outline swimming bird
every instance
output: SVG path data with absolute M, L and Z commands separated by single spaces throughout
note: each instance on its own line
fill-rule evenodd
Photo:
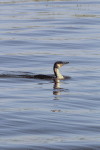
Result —
M 69 77 L 65 77 L 60 74 L 59 69 L 61 67 L 64 65 L 70 63 L 68 62 L 56 61 L 58 62 L 55 62 L 53 67 L 54 75 L 54 76 L 45 75 L 39 74 L 40 75 L 36 75 L 32 78 L 41 79 L 66 79 Z
M 10 78 L 12 77 L 15 78 L 13 77 L 18 78 L 29 78 L 40 79 L 51 80 L 55 80 L 55 82 L 58 82 L 59 79 L 67 79 L 71 77 L 66 76 L 62 76 L 59 71 L 59 68 L 66 64 L 70 63 L 68 62 L 56 61 L 58 62 L 55 62 L 53 67 L 54 75 L 52 76 L 40 74 L 36 75 L 31 75 L 27 74 L 23 75 L 19 75 L 5 74 L 0 75 L 0 77 L 10 77 Z

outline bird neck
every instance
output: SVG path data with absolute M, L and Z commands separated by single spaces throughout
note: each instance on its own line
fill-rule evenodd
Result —
M 60 73 L 58 68 L 56 68 L 54 69 L 54 73 L 56 77 L 56 78 L 60 79 L 64 79 L 64 78 Z

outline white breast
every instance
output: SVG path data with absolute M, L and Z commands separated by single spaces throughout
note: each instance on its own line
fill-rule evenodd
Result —
M 60 74 L 59 69 L 55 68 L 55 72 L 56 72 L 58 80 L 59 79 L 64 79 L 64 77 Z

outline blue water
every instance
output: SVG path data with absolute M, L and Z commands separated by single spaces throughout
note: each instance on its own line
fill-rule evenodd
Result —
M 66 1 L 37 1 L 29 0 L 23 1 L 19 0 L 17 1 L 5 0 L 0 3 L 0 77 L 0 102 L 0 150 L 48 150 L 91 150 L 100 150 L 100 49 L 100 1 L 89 0 L 85 1 L 78 0 Z M 53 75 L 53 64 L 57 61 L 68 61 L 71 63 L 61 67 L 60 72 L 63 75 L 71 77 L 66 80 L 62 80 L 55 86 L 54 80 L 46 80 L 23 78 L 15 78 L 14 75 L 31 75 L 42 74 Z M 6 77 L 2 76 L 5 73 Z

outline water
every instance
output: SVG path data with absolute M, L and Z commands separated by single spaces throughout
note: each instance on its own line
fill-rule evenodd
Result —
M 56 89 L 54 81 L 50 80 L 44 80 L 23 78 L 5 77 L 0 78 L 0 149 L 3 150 L 44 150 L 67 150 L 76 150 L 80 149 L 89 150 L 100 150 L 100 73 L 100 50 L 99 52 L 100 44 L 100 1 L 89 0 L 85 1 L 78 0 L 70 1 L 35 1 L 29 0 L 23 1 L 19 0 L 17 1 L 5 0 L 0 3 L 0 75 L 7 74 L 5 75 L 44 74 L 53 75 L 53 65 L 55 61 L 69 61 L 70 64 L 63 66 L 60 70 L 61 74 L 70 76 L 70 79 L 66 80 L 61 80 Z

